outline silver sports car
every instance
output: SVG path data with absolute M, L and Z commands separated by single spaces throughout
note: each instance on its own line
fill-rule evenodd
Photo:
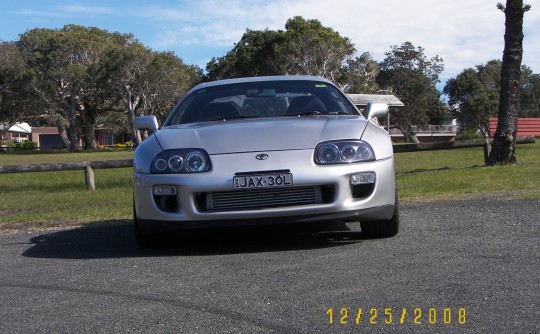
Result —
M 141 247 L 153 246 L 172 232 L 183 229 L 261 224 L 314 222 L 319 221 L 360 221 L 362 234 L 373 237 L 389 237 L 397 234 L 399 226 L 399 215 L 392 144 L 389 134 L 371 119 L 387 114 L 388 105 L 375 103 L 367 105 L 365 118 L 342 91 L 329 81 L 320 77 L 300 76 L 273 76 L 224 80 L 200 84 L 190 90 L 176 105 L 160 129 L 154 116 L 138 117 L 134 122 L 137 129 L 154 131 L 152 135 L 137 147 L 134 156 L 134 222 L 137 241 Z

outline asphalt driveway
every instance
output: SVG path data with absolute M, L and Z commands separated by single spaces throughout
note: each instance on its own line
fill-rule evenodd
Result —
M 131 225 L 126 221 L 101 222 L 82 228 L 34 233 L 20 233 L 0 236 L 0 333 L 9 333 L 349 333 L 540 333 L 540 254 L 539 243 L 540 200 L 505 201 L 498 199 L 407 204 L 402 206 L 402 228 L 397 237 L 386 239 L 364 239 L 357 223 L 333 225 L 331 231 L 300 228 L 263 228 L 208 231 L 179 236 L 173 247 L 148 251 L 139 250 L 134 243 Z

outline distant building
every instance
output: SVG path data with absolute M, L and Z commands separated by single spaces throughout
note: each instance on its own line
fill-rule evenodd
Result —
M 412 129 L 420 142 L 446 142 L 455 140 L 457 128 L 455 121 L 452 116 L 449 114 L 445 117 L 442 125 L 437 125 L 419 126 L 413 125 Z M 405 105 L 396 96 L 387 94 L 346 94 L 359 109 L 364 110 L 368 103 L 386 103 L 390 108 L 395 107 L 402 107 Z M 391 113 L 388 113 L 386 124 L 381 124 L 389 133 L 394 142 L 400 142 L 404 141 L 404 137 L 401 131 L 391 126 Z
M 64 148 L 63 142 L 56 127 L 32 127 L 32 141 L 36 143 L 40 151 L 46 151 L 62 149 Z
M 29 124 L 25 122 L 18 122 L 5 131 L 4 126 L 0 124 L 0 130 L 4 130 L 2 134 L 2 145 L 6 147 L 5 141 L 7 140 L 15 142 L 19 142 L 26 141 L 30 140 L 32 130 Z

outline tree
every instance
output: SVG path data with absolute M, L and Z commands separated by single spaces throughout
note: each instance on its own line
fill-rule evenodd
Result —
M 498 109 L 500 85 L 500 78 L 501 62 L 498 60 L 492 60 L 484 65 L 477 65 L 475 69 L 471 68 L 463 70 L 456 78 L 449 79 L 446 84 L 443 91 L 448 97 L 448 103 L 458 120 L 461 130 L 472 130 L 479 131 L 486 138 L 490 137 L 489 118 L 495 116 Z
M 477 65 L 475 69 L 471 68 L 463 70 L 458 76 L 449 80 L 445 86 L 443 91 L 448 97 L 448 103 L 452 110 L 455 114 L 462 130 L 468 129 L 479 131 L 485 138 L 489 138 L 492 129 L 489 128 L 489 118 L 498 116 L 501 82 L 501 74 L 502 62 L 499 60 L 492 60 L 483 65 Z M 520 117 L 540 117 L 540 75 L 534 74 L 530 68 L 525 65 L 521 65 L 521 78 Z
M 14 42 L 0 42 L 0 59 L 3 59 L 0 63 L 0 124 L 4 125 L 0 131 L 0 139 L 2 136 L 2 132 L 8 129 L 16 123 L 24 118 L 35 114 L 36 110 L 36 97 L 32 95 L 31 85 L 33 78 L 31 70 L 24 61 L 22 55 Z
M 85 148 L 93 149 L 97 147 L 94 135 L 97 114 L 109 111 L 115 104 L 110 102 L 108 92 L 100 86 L 98 82 L 104 82 L 102 76 L 108 74 L 99 72 L 99 63 L 103 60 L 104 52 L 109 46 L 129 44 L 133 40 L 133 36 L 128 34 L 111 33 L 97 28 L 90 28 L 74 25 L 68 25 L 60 29 L 33 29 L 21 35 L 18 45 L 25 59 L 36 75 L 34 89 L 44 103 L 44 109 L 49 112 L 50 119 L 55 121 L 61 135 L 72 152 L 79 149 L 79 132 L 81 124 L 84 124 Z M 63 135 L 66 131 L 66 125 L 68 129 L 67 136 Z
M 533 73 L 531 69 L 523 64 L 521 71 L 521 95 L 519 115 L 521 117 L 533 117 L 540 118 L 540 74 Z
M 372 57 L 370 53 L 366 52 L 361 55 L 352 59 L 347 60 L 346 65 L 343 67 L 342 76 L 338 81 L 345 84 L 344 91 L 348 93 L 365 93 L 363 94 L 375 93 L 379 91 L 379 86 L 377 82 L 377 77 L 380 71 L 379 65 Z
M 207 80 L 215 80 L 240 77 L 272 75 L 285 74 L 284 64 L 285 52 L 283 51 L 285 42 L 285 33 L 282 31 L 274 31 L 270 30 L 256 31 L 247 29 L 239 41 L 235 45 L 224 57 L 214 58 L 207 64 Z
M 515 146 L 517 131 L 517 120 L 520 107 L 521 79 L 521 67 L 523 48 L 523 21 L 524 13 L 530 9 L 530 5 L 524 5 L 522 0 L 506 0 L 506 6 L 499 3 L 497 7 L 505 13 L 505 44 L 503 56 L 501 75 L 501 88 L 498 119 L 498 124 L 491 151 L 488 158 L 488 165 L 501 165 L 512 164 L 516 162 L 515 151 Z
M 295 75 L 298 74 L 321 76 L 339 84 L 338 80 L 342 71 L 342 67 L 347 60 L 350 59 L 356 50 L 348 37 L 343 37 L 331 28 L 323 26 L 319 20 L 306 20 L 299 16 L 288 20 L 285 26 L 287 61 L 285 64 L 286 73 Z
M 135 143 L 139 144 L 142 140 L 141 133 L 134 128 L 132 122 L 133 118 L 143 115 L 155 115 L 162 120 L 182 95 L 191 87 L 201 81 L 201 71 L 196 67 L 185 65 L 182 60 L 171 52 L 154 52 L 139 43 L 134 43 L 130 45 L 113 48 L 108 51 L 107 60 L 103 64 L 103 71 L 110 74 L 108 81 L 111 90 L 119 100 L 122 108 L 116 110 L 125 112 L 131 133 L 133 134 Z
M 206 80 L 213 80 L 238 77 L 269 75 L 312 75 L 321 76 L 340 84 L 340 79 L 345 78 L 342 73 L 344 64 L 351 58 L 355 51 L 354 46 L 347 37 L 342 37 L 339 33 L 328 27 L 324 27 L 319 20 L 307 20 L 299 16 L 288 20 L 285 26 L 285 31 L 277 31 L 267 30 L 259 31 L 247 30 L 239 41 L 225 56 L 212 59 L 207 65 L 207 75 Z
M 406 142 L 419 142 L 412 129 L 412 125 L 418 125 L 423 126 L 440 122 L 445 110 L 440 98 L 440 94 L 436 87 L 439 80 L 439 75 L 444 69 L 441 57 L 436 56 L 429 59 L 425 56 L 423 47 L 415 48 L 413 44 L 407 41 L 400 46 L 392 46 L 390 52 L 385 53 L 386 57 L 380 65 L 380 72 L 377 78 L 377 82 L 382 89 L 389 91 L 398 96 L 405 106 L 391 112 L 391 122 L 402 131 Z

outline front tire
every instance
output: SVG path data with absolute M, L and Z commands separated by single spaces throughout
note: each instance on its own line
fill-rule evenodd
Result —
M 393 217 L 389 220 L 384 220 L 370 221 L 360 222 L 362 235 L 371 238 L 385 238 L 392 237 L 398 234 L 399 230 L 400 220 L 399 206 L 398 201 L 397 190 L 396 190 L 394 210 Z

